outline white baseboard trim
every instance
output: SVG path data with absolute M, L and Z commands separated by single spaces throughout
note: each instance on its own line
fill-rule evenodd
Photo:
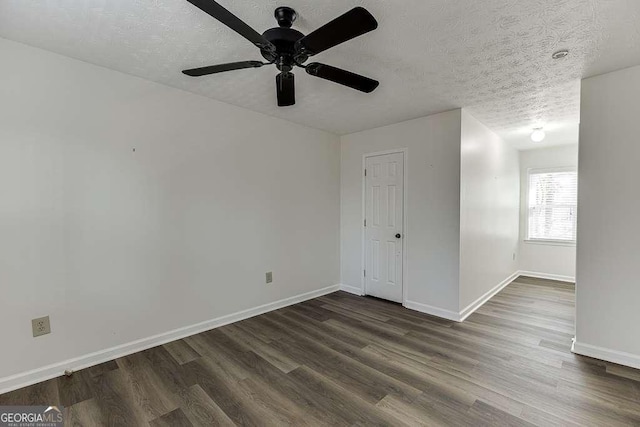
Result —
M 518 275 L 531 277 L 536 278 L 552 280 L 573 283 L 575 283 L 575 277 L 567 276 L 552 274 L 536 272 L 528 271 L 524 271 L 520 270 Z
M 470 304 L 459 313 L 460 322 L 464 321 L 468 317 L 504 288 L 508 285 L 520 275 L 520 271 L 516 271 L 504 280 Z
M 365 295 L 361 288 L 343 284 L 340 284 L 340 290 L 356 295 L 361 296 Z
M 454 321 L 458 322 L 460 321 L 460 317 L 459 313 L 452 311 L 428 305 L 412 301 L 407 301 L 403 304 L 405 308 L 431 315 Z
M 491 298 L 508 285 L 520 275 L 520 271 L 516 271 L 504 280 L 470 304 L 460 312 L 457 312 L 436 307 L 412 301 L 406 301 L 404 305 L 406 308 L 457 322 L 462 322 Z
M 324 295 L 340 290 L 340 285 L 333 285 L 324 288 L 280 300 L 199 323 L 124 344 L 53 364 L 40 368 L 6 377 L 0 379 L 0 394 L 14 390 L 63 375 L 64 371 L 68 369 L 75 371 L 89 367 L 173 341 L 262 314 Z
M 633 354 L 609 349 L 588 344 L 578 342 L 574 339 L 571 350 L 573 353 L 597 359 L 630 367 L 640 369 L 640 355 Z

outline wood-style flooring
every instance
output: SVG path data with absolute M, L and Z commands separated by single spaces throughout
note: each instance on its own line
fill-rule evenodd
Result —
M 570 349 L 574 328 L 574 285 L 521 277 L 512 283 L 461 324 L 410 311 L 392 303 L 338 292 L 148 350 L 61 377 L 0 396 L 0 404 L 64 405 L 68 426 L 121 425 L 125 426 L 296 425 L 436 425 L 467 426 L 494 425 L 592 425 L 597 426 L 640 425 L 640 371 L 571 354 Z

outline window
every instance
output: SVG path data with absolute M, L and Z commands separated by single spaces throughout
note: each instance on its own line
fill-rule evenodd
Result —
M 527 239 L 531 241 L 544 241 L 574 243 L 576 239 L 577 197 L 577 171 L 573 168 L 564 168 L 549 170 L 530 170 L 528 183 L 528 227 Z

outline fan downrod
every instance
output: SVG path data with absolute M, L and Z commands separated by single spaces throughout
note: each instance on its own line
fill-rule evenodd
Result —
M 283 28 L 291 28 L 297 17 L 298 16 L 296 11 L 289 7 L 283 6 L 275 9 L 274 15 L 277 21 L 279 26 Z

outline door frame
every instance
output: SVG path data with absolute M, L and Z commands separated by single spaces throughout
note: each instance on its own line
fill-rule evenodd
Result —
M 408 148 L 399 148 L 368 153 L 363 154 L 361 171 L 362 183 L 362 210 L 360 223 L 361 231 L 361 270 L 364 274 L 361 274 L 361 287 L 360 291 L 361 295 L 367 295 L 366 288 L 366 280 L 364 273 L 366 266 L 366 227 L 363 225 L 366 218 L 366 178 L 364 172 L 366 168 L 366 164 L 367 158 L 381 156 L 391 154 L 403 154 L 403 213 L 402 246 L 403 251 L 402 268 L 403 281 L 402 284 L 402 305 L 406 307 L 408 288 L 407 274 L 408 272 L 407 256 L 408 226 L 407 216 L 408 184 Z

